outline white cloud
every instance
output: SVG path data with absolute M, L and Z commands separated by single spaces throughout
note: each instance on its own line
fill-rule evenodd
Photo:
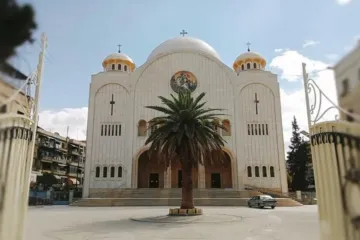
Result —
M 274 49 L 274 52 L 279 53 L 279 52 L 283 52 L 285 50 L 281 48 L 276 48 L 278 49 Z
M 54 132 L 58 132 L 62 136 L 67 136 L 67 128 L 69 129 L 68 136 L 73 139 L 83 140 L 86 139 L 87 115 L 88 110 L 86 106 L 82 108 L 65 108 L 59 111 L 49 110 L 40 111 L 39 116 L 39 126 L 49 131 Z
M 304 48 L 311 46 L 317 45 L 321 43 L 318 41 L 310 40 L 308 40 L 304 42 L 302 46 Z
M 345 5 L 349 4 L 352 0 L 336 0 L 336 2 L 340 5 Z
M 326 70 L 327 64 L 323 62 L 307 58 L 298 52 L 293 50 L 288 50 L 273 59 L 270 63 L 270 65 L 280 70 L 280 76 L 281 78 L 289 81 L 302 80 L 302 62 L 307 63 L 307 72 L 309 73 L 314 72 L 314 74 L 310 74 L 311 78 L 316 82 L 321 89 L 330 99 L 336 103 L 336 91 L 334 77 L 331 70 Z M 301 129 L 308 131 L 304 88 L 302 86 L 298 89 L 294 89 L 290 92 L 281 88 L 280 91 L 282 107 L 282 114 L 284 135 L 285 147 L 289 145 L 292 130 L 291 127 L 291 121 L 295 115 Z M 321 120 L 334 120 L 335 114 L 338 112 L 330 110 Z M 320 109 L 320 115 L 332 104 L 323 98 L 323 103 Z M 310 95 L 310 104 L 313 104 L 314 100 L 314 95 Z M 311 116 L 314 120 L 315 115 Z M 314 112 L 316 115 L 317 111 Z

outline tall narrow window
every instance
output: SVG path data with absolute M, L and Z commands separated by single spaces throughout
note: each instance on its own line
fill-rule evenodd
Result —
M 241 70 L 244 70 L 244 65 L 242 63 L 241 67 Z
M 257 64 L 255 63 L 253 63 L 253 68 L 256 69 L 257 68 Z
M 104 136 L 107 136 L 107 125 L 105 125 L 104 130 Z
M 107 167 L 105 167 L 107 166 L 103 167 L 103 177 L 106 178 L 107 176 Z
M 115 177 L 115 167 L 112 166 L 110 169 L 110 176 L 111 178 Z
M 261 124 L 258 124 L 258 129 L 259 135 L 263 135 L 261 131 Z
M 247 63 L 247 69 L 250 69 L 251 68 L 251 64 L 249 63 Z
M 268 124 L 264 125 L 266 126 L 266 135 L 270 135 L 268 133 Z
M 251 166 L 248 166 L 247 169 L 247 175 L 248 177 L 252 177 L 252 170 Z
M 259 167 L 257 166 L 255 166 L 255 177 L 259 177 L 260 176 L 259 171 Z
M 250 124 L 247 124 L 248 131 L 248 135 L 251 135 Z
M 341 97 L 344 97 L 349 91 L 349 81 L 348 79 L 344 79 L 342 82 L 342 90 Z
M 225 129 L 222 129 L 222 135 L 225 136 L 230 136 L 231 134 L 231 130 L 230 121 L 226 119 L 222 121 L 222 124 Z
M 96 167 L 95 176 L 97 178 L 101 177 L 100 176 L 100 167 Z
M 127 66 L 125 64 L 124 68 L 124 71 L 127 71 Z
M 122 168 L 120 165 L 118 168 L 118 177 L 121 178 L 122 176 Z
M 353 109 L 349 109 L 348 112 L 351 113 L 346 115 L 346 120 L 350 122 L 353 122 L 354 120 L 353 116 L 352 116 L 349 114 L 353 113 Z
M 120 137 L 122 132 L 121 129 L 121 125 L 119 125 L 119 135 Z
M 115 64 L 112 64 L 112 70 L 115 70 Z
M 251 135 L 254 135 L 253 123 L 252 125 L 251 123 Z
M 263 166 L 262 169 L 262 175 L 263 177 L 267 177 L 267 170 L 266 166 Z
M 103 132 L 104 128 L 103 130 L 104 126 L 102 124 L 101 127 L 101 136 L 103 136 L 104 130 Z
M 112 124 L 111 127 L 112 127 L 112 131 L 111 135 L 114 136 L 114 124 Z
M 121 64 L 118 64 L 118 70 L 121 70 Z
M 264 124 L 262 124 L 262 134 L 265 135 L 266 134 L 265 131 Z
M 274 167 L 272 165 L 270 168 L 270 177 L 275 177 Z
M 146 136 L 147 121 L 146 123 L 146 121 L 142 119 L 143 120 L 139 120 L 138 125 L 138 136 Z
M 118 125 L 115 125 L 115 136 L 119 135 L 118 134 Z
M 111 136 L 111 125 L 108 125 L 108 136 Z
M 257 129 L 257 125 L 259 124 L 254 124 L 255 126 L 254 125 L 255 131 L 255 135 L 258 135 Z

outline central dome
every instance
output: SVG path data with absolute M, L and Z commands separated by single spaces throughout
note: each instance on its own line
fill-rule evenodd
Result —
M 147 59 L 147 61 L 149 61 L 160 55 L 177 52 L 190 52 L 203 54 L 214 57 L 215 58 L 219 60 L 220 60 L 220 57 L 216 51 L 207 43 L 199 39 L 190 37 L 177 37 L 168 40 L 162 43 L 157 47 L 153 50 Z

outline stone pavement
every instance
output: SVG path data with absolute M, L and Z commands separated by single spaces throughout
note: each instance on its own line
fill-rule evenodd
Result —
M 187 239 L 191 240 L 195 239 L 252 240 L 301 240 L 305 239 L 314 240 L 319 240 L 319 227 L 316 206 L 286 207 L 280 207 L 273 210 L 269 209 L 259 209 L 240 207 L 203 207 L 205 215 L 198 217 L 166 217 L 169 207 L 104 207 L 94 208 L 59 206 L 47 206 L 40 208 L 30 208 L 27 217 L 27 225 L 25 231 L 25 240 L 122 240 L 136 240 Z

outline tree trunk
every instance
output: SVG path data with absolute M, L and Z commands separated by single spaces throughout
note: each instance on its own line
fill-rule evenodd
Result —
M 194 208 L 193 189 L 192 170 L 192 165 L 189 163 L 185 161 L 182 164 L 182 176 L 183 180 L 182 187 L 182 199 L 180 208 L 183 209 L 192 209 Z

